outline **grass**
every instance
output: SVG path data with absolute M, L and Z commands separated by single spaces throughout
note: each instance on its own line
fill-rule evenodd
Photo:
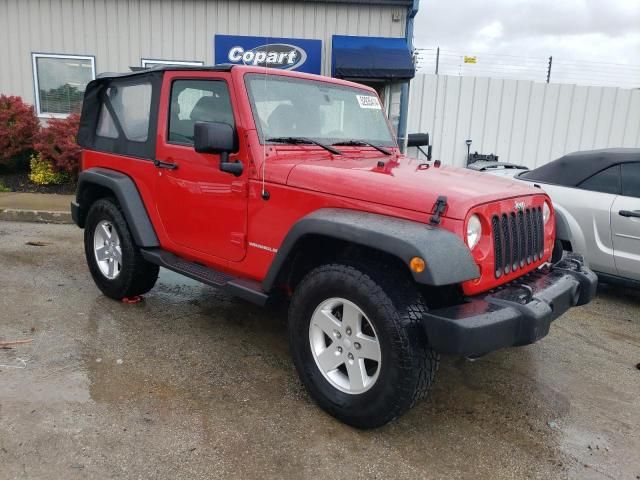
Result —
M 4 185 L 1 181 L 0 184 L 0 193 L 5 192 L 11 192 L 12 190 Z

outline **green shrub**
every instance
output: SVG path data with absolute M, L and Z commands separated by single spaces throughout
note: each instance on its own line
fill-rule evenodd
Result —
M 31 171 L 28 178 L 34 183 L 40 185 L 61 184 L 69 182 L 71 178 L 69 173 L 62 171 L 58 172 L 54 171 L 52 164 L 49 160 L 44 159 L 38 154 L 33 154 L 30 160 Z

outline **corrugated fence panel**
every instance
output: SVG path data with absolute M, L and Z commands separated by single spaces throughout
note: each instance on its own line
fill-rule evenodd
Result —
M 629 111 L 627 115 L 627 121 L 625 127 L 624 134 L 622 142 L 623 146 L 637 146 L 640 142 L 640 90 L 635 89 L 631 93 L 631 100 L 629 103 Z
M 510 146 L 513 130 L 513 119 L 518 87 L 518 82 L 513 80 L 508 80 L 503 83 L 502 94 L 500 102 L 500 107 L 498 113 L 497 132 L 494 150 L 507 152 Z
M 470 122 L 470 126 L 467 132 L 464 132 L 464 142 L 468 139 L 475 139 L 475 143 L 472 147 L 474 152 L 476 148 L 481 152 L 486 122 L 486 117 L 488 106 L 490 82 L 488 78 L 465 78 L 465 82 L 474 83 L 471 109 L 469 112 Z M 466 146 L 456 158 L 463 158 L 467 151 Z M 464 113 L 458 112 L 458 115 L 465 116 Z
M 595 140 L 597 126 L 602 102 L 603 92 L 602 88 L 589 87 L 587 95 L 587 100 L 585 112 L 583 120 L 583 128 L 581 134 L 581 142 L 580 147 L 588 149 L 595 148 L 596 143 Z
M 499 156 L 500 160 L 523 164 L 534 168 L 572 151 L 599 148 L 624 147 L 640 147 L 640 91 L 607 87 L 589 87 L 476 77 L 441 76 L 420 74 L 411 83 L 409 126 L 409 133 L 429 133 L 432 138 L 434 157 L 446 163 L 462 166 L 466 164 L 467 153 L 466 140 L 472 139 L 471 152 L 493 153 Z M 417 155 L 417 149 L 409 149 L 410 155 Z
M 506 154 L 508 158 L 521 158 L 524 150 L 529 111 L 532 91 L 532 82 L 517 82 L 517 90 L 513 110 L 511 113 L 511 129 L 509 146 Z
M 453 151 L 455 147 L 455 139 L 458 117 L 456 114 L 459 104 L 460 94 L 460 87 L 462 82 L 460 77 L 449 77 L 444 81 L 443 100 L 440 105 L 441 106 L 440 115 L 442 116 L 441 127 L 438 136 L 441 140 L 441 145 L 438 153 L 443 158 L 449 158 L 453 156 Z M 442 113 L 451 111 L 454 115 L 445 115 Z
M 585 111 L 588 88 L 583 86 L 575 86 L 572 96 L 571 109 L 567 123 L 568 124 L 563 151 L 575 151 L 580 149 L 581 135 L 582 128 Z

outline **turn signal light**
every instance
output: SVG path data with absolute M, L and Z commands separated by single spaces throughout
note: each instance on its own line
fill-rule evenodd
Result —
M 425 270 L 426 266 L 426 263 L 422 258 L 418 257 L 413 257 L 410 261 L 409 265 L 411 270 L 416 273 L 421 273 Z

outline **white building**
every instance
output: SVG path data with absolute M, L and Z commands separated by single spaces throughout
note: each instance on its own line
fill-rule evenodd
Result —
M 413 18 L 417 12 L 419 0 L 304 0 L 293 1 L 201 0 L 5 0 L 0 3 L 0 41 L 4 48 L 0 49 L 0 93 L 21 96 L 25 101 L 35 104 L 39 117 L 64 116 L 79 110 L 86 83 L 102 72 L 116 72 L 159 63 L 181 63 L 208 65 L 218 63 L 267 61 L 266 55 L 253 55 L 258 52 L 283 52 L 269 58 L 284 60 L 275 66 L 352 79 L 375 87 L 383 98 L 392 122 L 402 136 L 406 122 L 407 82 L 414 74 L 412 55 Z

